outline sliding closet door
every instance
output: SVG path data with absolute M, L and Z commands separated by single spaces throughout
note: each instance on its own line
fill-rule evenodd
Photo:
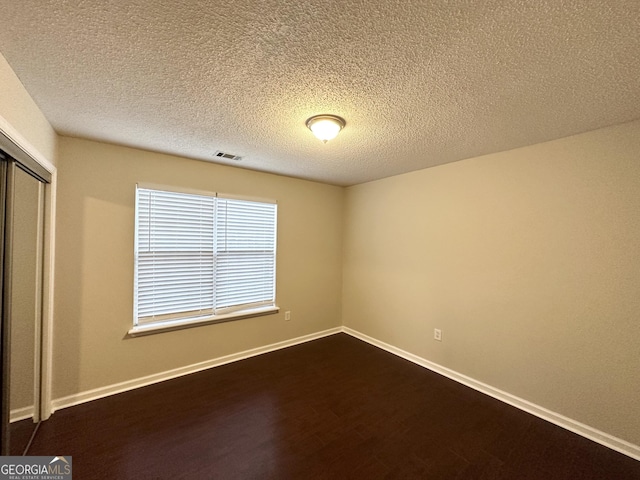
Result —
M 25 420 L 20 426 L 16 425 L 12 428 L 11 450 L 21 454 L 29 438 L 26 434 L 31 432 L 35 422 L 39 421 L 39 391 L 38 384 L 40 377 L 40 343 L 42 300 L 42 292 L 43 184 L 35 178 L 17 167 L 14 180 L 11 262 L 11 285 L 10 342 L 10 421 L 15 424 L 18 420 Z
M 25 167 L 9 157 L 4 156 L 2 169 L 3 177 L 3 208 L 2 301 L 3 416 L 2 435 L 2 454 L 22 455 L 40 419 L 39 391 L 41 362 L 42 293 L 42 275 L 44 220 L 44 183 Z

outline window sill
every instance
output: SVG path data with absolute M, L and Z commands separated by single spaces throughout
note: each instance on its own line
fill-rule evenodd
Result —
M 155 323 L 150 323 L 132 327 L 127 333 L 127 337 L 137 337 L 200 326 L 254 317 L 275 314 L 279 312 L 279 307 L 275 306 L 266 307 L 240 311 L 231 313 L 194 319 L 167 321 Z

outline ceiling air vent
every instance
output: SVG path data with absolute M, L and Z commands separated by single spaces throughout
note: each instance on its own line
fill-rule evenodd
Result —
M 239 161 L 242 159 L 239 155 L 236 155 L 216 150 L 213 156 L 217 158 L 223 158 L 223 159 Z

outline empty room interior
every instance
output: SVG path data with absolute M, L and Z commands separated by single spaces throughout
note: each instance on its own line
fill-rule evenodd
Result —
M 368 2 L 330 0 L 185 2 L 6 0 L 0 10 L 0 155 L 2 163 L 2 455 L 67 456 L 78 478 L 640 478 L 640 2 L 635 0 Z

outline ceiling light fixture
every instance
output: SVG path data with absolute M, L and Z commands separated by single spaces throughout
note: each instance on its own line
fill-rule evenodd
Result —
M 327 114 L 312 116 L 306 121 L 306 125 L 318 139 L 324 143 L 336 137 L 341 130 L 346 124 L 345 120 L 339 116 Z

